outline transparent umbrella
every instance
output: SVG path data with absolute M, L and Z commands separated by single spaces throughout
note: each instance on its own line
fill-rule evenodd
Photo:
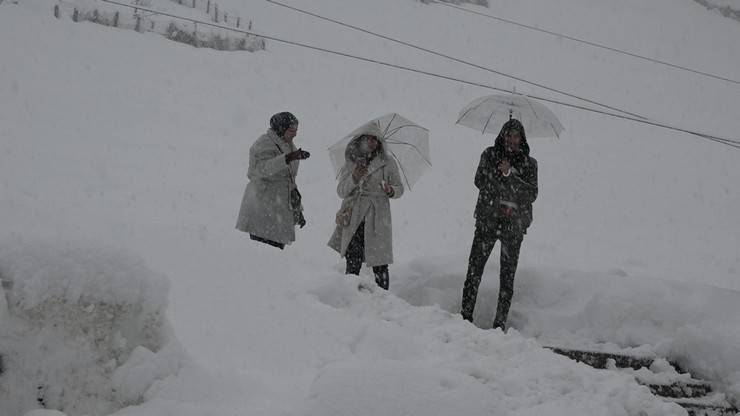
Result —
M 338 177 L 346 162 L 345 153 L 347 146 L 353 139 L 370 131 L 377 133 L 386 151 L 398 164 L 401 176 L 406 185 L 410 190 L 431 164 L 429 144 L 429 130 L 395 113 L 391 113 L 371 120 L 354 130 L 339 141 L 329 147 L 330 158 L 334 169 L 335 176 Z
M 534 137 L 558 137 L 564 128 L 554 113 L 544 105 L 525 96 L 514 94 L 495 94 L 476 99 L 461 110 L 456 123 L 480 131 L 484 134 L 488 133 L 497 135 L 505 122 L 513 117 L 523 123 L 527 138 Z

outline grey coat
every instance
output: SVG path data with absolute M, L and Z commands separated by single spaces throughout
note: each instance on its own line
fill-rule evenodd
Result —
M 300 163 L 296 160 L 287 165 L 285 158 L 285 154 L 295 150 L 295 145 L 286 142 L 270 129 L 267 133 L 260 136 L 250 148 L 249 155 L 249 164 L 247 176 L 249 180 L 244 193 L 236 225 L 237 229 L 278 243 L 289 244 L 295 240 L 295 224 L 293 211 L 290 205 L 290 191 L 295 188 L 295 181 Z
M 348 160 L 340 174 L 337 190 L 338 196 L 343 199 L 342 206 L 353 206 L 352 215 L 348 226 L 336 226 L 328 245 L 344 257 L 349 244 L 359 225 L 364 220 L 365 224 L 364 233 L 365 263 L 369 266 L 379 266 L 393 263 L 392 236 L 392 224 L 389 198 L 382 189 L 383 180 L 394 189 L 393 198 L 398 198 L 403 194 L 404 189 L 396 162 L 385 153 L 381 153 L 368 164 L 368 173 L 359 183 L 355 183 L 351 174 L 356 165 Z

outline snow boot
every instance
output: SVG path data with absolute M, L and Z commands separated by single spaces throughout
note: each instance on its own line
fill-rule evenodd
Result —
M 378 286 L 385 290 L 389 290 L 389 272 L 386 267 L 386 269 L 381 271 L 375 272 L 375 280 Z

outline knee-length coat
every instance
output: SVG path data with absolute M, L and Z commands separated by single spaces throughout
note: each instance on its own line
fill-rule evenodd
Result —
M 393 260 L 391 211 L 389 200 L 401 197 L 404 191 L 404 187 L 400 177 L 398 165 L 389 155 L 382 151 L 368 163 L 368 174 L 356 184 L 351 174 L 357 164 L 348 159 L 340 174 L 337 193 L 342 200 L 342 207 L 352 206 L 352 213 L 348 226 L 337 225 L 328 244 L 344 258 L 349 244 L 359 225 L 364 221 L 364 237 L 365 263 L 369 266 L 377 266 L 391 264 Z M 382 187 L 383 181 L 392 187 L 393 193 L 392 197 L 387 196 Z
M 249 164 L 247 176 L 249 180 L 244 193 L 236 225 L 237 229 L 278 243 L 289 244 L 295 240 L 295 224 L 293 210 L 290 204 L 290 198 L 291 190 L 295 188 L 295 180 L 299 166 L 299 160 L 286 163 L 285 154 L 295 150 L 295 146 L 291 143 L 286 142 L 271 129 L 264 134 L 250 147 L 249 156 Z

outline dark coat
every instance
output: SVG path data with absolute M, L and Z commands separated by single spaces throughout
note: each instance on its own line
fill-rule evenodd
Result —
M 490 224 L 498 220 L 510 221 L 517 231 L 525 234 L 532 221 L 532 205 L 538 194 L 538 185 L 537 162 L 533 157 L 529 156 L 529 147 L 524 136 L 521 147 L 522 151 L 509 154 L 504 148 L 503 133 L 497 137 L 495 146 L 488 147 L 482 154 L 475 178 L 474 183 L 479 190 L 479 194 L 474 215 L 477 222 L 485 221 Z M 504 177 L 498 168 L 499 164 L 504 159 L 508 159 L 512 167 L 509 177 Z M 502 200 L 504 204 L 511 202 L 517 205 L 511 216 L 506 216 L 502 209 Z

